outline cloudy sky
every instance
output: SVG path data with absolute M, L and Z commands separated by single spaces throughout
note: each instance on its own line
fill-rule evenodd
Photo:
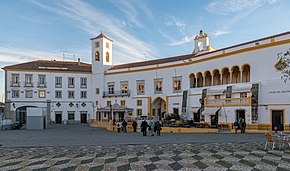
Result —
M 184 0 L 180 1 L 172 0 L 97 0 L 0 0 L 0 67 L 27 61 L 43 59 L 54 60 L 63 60 L 63 53 L 66 60 L 75 60 L 80 57 L 82 61 L 90 63 L 91 56 L 90 39 L 96 36 L 102 32 L 114 41 L 113 46 L 113 63 L 116 64 L 162 58 L 192 53 L 193 49 L 193 37 L 198 34 L 201 29 L 210 36 L 211 45 L 217 49 L 284 32 L 290 31 L 290 0 Z M 3 98 L 4 90 L 4 72 L 0 70 L 0 102 Z

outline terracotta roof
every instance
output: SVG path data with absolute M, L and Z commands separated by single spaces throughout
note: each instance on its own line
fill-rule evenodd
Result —
M 113 40 L 112 40 L 106 36 L 102 33 L 101 34 L 94 38 L 89 39 L 92 40 L 100 38 L 105 38 L 113 42 Z
M 155 60 L 145 61 L 141 62 L 137 62 L 124 64 L 116 65 L 109 69 L 110 70 L 121 69 L 128 68 L 139 67 L 143 66 L 160 64 L 165 63 L 178 61 L 190 59 L 201 56 L 210 54 L 237 47 L 242 46 L 248 44 L 254 43 L 268 39 L 269 39 L 285 35 L 290 34 L 290 32 L 286 32 L 279 34 L 254 40 L 247 42 L 243 43 L 217 50 L 213 51 L 198 55 L 194 54 L 190 54 L 179 56 L 172 57 L 159 59 Z
M 37 61 L 33 61 L 19 64 L 7 66 L 1 69 L 8 70 L 45 70 L 64 71 L 71 71 L 86 72 L 90 72 L 92 71 L 91 66 L 91 64 L 80 62 L 80 65 L 78 62 L 68 61 L 44 60 L 35 60 Z

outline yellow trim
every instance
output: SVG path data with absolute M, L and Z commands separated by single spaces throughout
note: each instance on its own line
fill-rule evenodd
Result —
M 98 106 L 99 104 L 99 102 L 97 101 L 95 101 L 95 105 Z
M 238 50 L 230 52 L 224 54 L 220 54 L 206 58 L 200 59 L 194 61 L 183 63 L 169 65 L 156 67 L 149 68 L 139 69 L 128 71 L 119 71 L 108 73 L 106 71 L 105 75 L 124 74 L 124 73 L 137 72 L 141 72 L 160 69 L 171 68 L 173 67 L 184 66 L 199 63 L 211 60 L 217 59 L 234 55 L 247 52 L 270 47 L 277 46 L 285 44 L 290 43 L 290 39 L 285 39 L 287 40 L 283 40 L 276 42 L 264 44 L 258 46 L 254 46 Z M 198 54 L 197 56 L 199 56 Z
M 195 78 L 195 74 L 194 73 L 190 73 L 188 77 L 189 78 L 191 78 L 192 74 Z
M 142 106 L 142 100 L 137 100 L 136 102 L 136 106 Z M 139 105 L 138 102 L 141 102 Z
M 141 110 L 141 115 L 140 116 L 142 116 L 143 115 L 143 111 L 142 108 L 136 108 L 136 116 L 139 116 L 138 114 L 138 110 Z
M 149 112 L 151 116 L 149 117 L 152 117 L 151 110 L 151 97 L 148 97 L 148 114 Z
M 222 50 L 222 54 L 225 54 L 225 50 Z
M 166 113 L 168 113 L 169 104 L 168 106 L 169 99 L 169 96 L 166 96 Z
M 158 98 L 162 99 L 164 102 L 165 100 L 159 96 L 157 96 L 152 102 L 151 104 L 154 104 Z
M 241 67 L 242 71 L 243 71 L 245 66 L 247 66 L 248 65 L 251 69 L 251 65 L 247 63 L 245 65 L 244 63 Z
M 275 42 L 275 38 L 271 38 L 270 41 L 270 43 L 274 43 Z
M 212 70 L 211 74 L 214 75 L 214 72 L 217 71 L 218 71 L 219 75 L 220 74 L 220 70 L 216 68 L 213 70 Z
M 229 73 L 230 71 L 231 70 L 227 67 L 223 67 L 221 70 L 221 73 L 219 74 L 224 74 L 224 70 L 227 69 L 228 69 Z
M 285 108 L 279 108 L 281 109 L 277 108 L 278 109 L 270 109 L 270 124 L 272 128 L 272 114 L 273 110 L 282 110 L 283 112 L 283 126 L 285 129 L 286 115 Z
M 126 106 L 126 100 L 120 100 L 120 105 L 122 106 Z M 122 105 L 122 102 L 124 102 L 124 105 Z
M 204 73 L 204 75 L 205 77 L 207 72 L 208 73 L 209 72 L 211 76 L 211 72 L 208 70 L 207 69 Z
M 109 106 L 109 103 L 112 104 L 111 101 L 111 100 L 107 101 L 106 100 L 106 105 Z
M 234 71 L 232 70 L 236 67 L 238 67 L 239 69 L 240 72 L 240 68 L 238 65 L 233 65 L 235 66 L 232 66 L 230 71 Z
M 201 96 L 203 94 L 189 94 L 189 96 Z

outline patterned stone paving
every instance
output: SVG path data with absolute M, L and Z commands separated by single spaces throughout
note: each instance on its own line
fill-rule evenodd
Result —
M 263 143 L 191 143 L 151 145 L 126 145 L 104 146 L 79 146 L 57 147 L 16 148 L 0 148 L 0 171 L 13 170 L 48 170 L 52 171 L 65 170 L 88 171 L 107 170 L 117 171 L 130 170 L 139 170 L 143 171 L 150 170 L 179 170 L 183 171 L 200 170 L 210 170 L 214 171 L 233 170 L 260 170 L 264 171 L 271 170 L 290 170 L 290 150 L 263 150 Z

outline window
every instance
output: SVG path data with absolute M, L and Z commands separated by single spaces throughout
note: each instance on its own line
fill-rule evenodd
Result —
M 95 48 L 98 48 L 100 46 L 100 42 L 95 42 Z
M 99 94 L 99 88 L 96 88 L 96 94 Z
M 87 78 L 85 77 L 81 77 L 80 82 L 81 80 L 81 88 L 86 88 L 87 86 Z
M 81 91 L 81 97 L 79 98 L 87 98 L 87 91 Z
M 62 86 L 62 77 L 55 77 L 55 88 L 61 88 Z
M 31 90 L 26 90 L 25 93 L 25 97 L 28 98 L 32 98 L 33 96 L 33 91 Z
M 55 91 L 55 98 L 62 98 L 62 91 Z
M 220 99 L 220 95 L 214 95 L 214 99 Z
M 39 98 L 45 98 L 46 95 L 45 92 L 46 94 L 45 90 L 39 90 Z
M 163 79 L 154 79 L 155 94 L 162 94 L 162 83 Z
M 38 86 L 41 87 L 45 87 L 46 85 L 46 76 L 44 75 L 38 75 Z
M 19 98 L 19 90 L 12 90 L 12 98 Z
M 180 93 L 181 91 L 181 83 L 182 77 L 173 77 L 173 93 Z
M 123 94 L 127 94 L 128 92 L 128 82 L 126 81 L 122 82 L 120 82 L 121 88 L 121 93 Z
M 107 51 L 106 56 L 106 62 L 110 62 L 109 53 Z
M 247 98 L 247 92 L 242 92 L 244 93 L 240 93 L 240 98 Z
M 68 91 L 68 98 L 74 98 L 74 91 Z
M 137 116 L 142 116 L 142 109 L 137 109 Z
M 108 94 L 114 94 L 114 83 L 108 83 Z
M 126 106 L 126 101 L 125 100 L 121 100 L 121 102 L 120 100 L 121 106 Z
M 98 51 L 96 51 L 95 54 L 95 61 L 97 61 L 95 62 L 100 61 L 100 55 Z
M 143 80 L 137 80 L 137 95 L 144 95 L 145 93 L 145 81 Z
M 25 86 L 28 87 L 32 86 L 32 74 L 25 74 Z
M 108 107 L 109 106 L 111 105 L 111 101 L 107 101 L 106 103 Z
M 11 86 L 19 86 L 19 74 L 12 74 L 12 79 Z
M 110 45 L 107 41 L 106 44 L 106 48 L 108 48 L 109 50 L 110 46 Z
M 142 100 L 137 100 L 137 106 L 142 106 Z
M 99 104 L 98 100 L 97 102 L 96 100 L 95 105 L 98 106 Z
M 68 88 L 74 88 L 74 77 L 68 77 Z
M 71 111 L 68 111 L 68 120 L 75 120 L 75 112 Z

